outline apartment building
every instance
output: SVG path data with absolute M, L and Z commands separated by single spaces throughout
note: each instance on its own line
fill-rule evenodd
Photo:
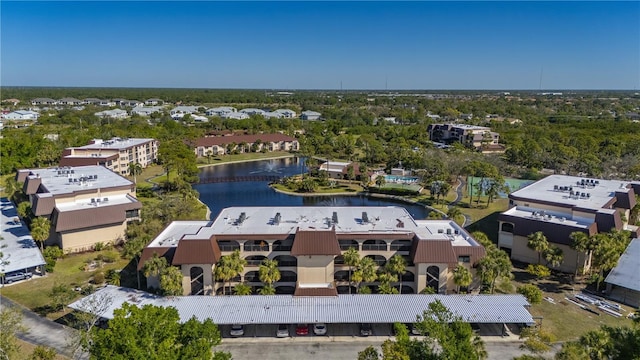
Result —
M 64 150 L 60 162 L 60 166 L 77 166 L 96 165 L 103 166 L 121 175 L 129 175 L 129 162 L 138 163 L 144 168 L 153 163 L 157 160 L 158 152 L 158 143 L 155 139 L 143 138 L 118 138 L 116 137 L 108 140 L 94 139 L 89 144 L 81 147 L 72 147 Z
M 210 153 L 214 155 L 220 155 L 224 154 L 228 146 L 233 145 L 234 149 L 238 147 L 242 144 L 245 144 L 244 148 L 238 149 L 242 152 L 257 151 L 267 150 L 266 151 L 299 151 L 299 144 L 298 140 L 292 137 L 277 133 L 272 134 L 237 135 L 219 136 L 213 136 L 196 139 L 195 152 L 198 157 L 202 157 L 206 156 Z
M 640 190 L 640 183 L 632 183 L 616 180 L 593 179 L 560 175 L 551 175 L 509 195 L 509 209 L 498 216 L 499 223 L 498 246 L 510 253 L 512 259 L 530 263 L 537 263 L 539 254 L 527 247 L 527 236 L 542 230 L 550 243 L 562 249 L 564 254 L 564 260 L 558 269 L 562 271 L 571 272 L 576 271 L 576 260 L 580 261 L 579 268 L 589 269 L 590 261 L 584 253 L 579 254 L 571 248 L 570 233 L 575 232 L 582 232 L 590 236 L 598 233 L 626 229 L 638 234 L 638 228 L 627 223 L 631 210 L 636 204 L 635 196 Z
M 489 127 L 480 126 L 465 124 L 430 124 L 427 129 L 431 141 L 448 144 L 458 142 L 469 148 L 475 149 L 482 152 L 497 152 L 504 151 L 504 147 L 499 144 L 499 134 L 491 131 Z
M 46 217 L 51 221 L 51 233 L 45 244 L 59 246 L 66 252 L 73 252 L 89 250 L 97 243 L 114 243 L 124 240 L 128 221 L 139 220 L 139 211 L 142 205 L 136 198 L 135 185 L 125 178 L 101 166 L 71 166 L 54 168 L 18 170 L 17 181 L 24 182 L 23 190 L 29 199 L 34 215 Z
M 349 293 L 349 267 L 345 265 L 343 253 L 350 248 L 356 248 L 362 257 L 369 257 L 381 268 L 396 253 L 407 261 L 407 271 L 402 277 L 402 293 L 418 293 L 426 287 L 431 287 L 441 294 L 449 293 L 455 288 L 452 275 L 453 269 L 460 263 L 472 270 L 473 266 L 485 254 L 485 250 L 461 227 L 451 220 L 415 220 L 403 207 L 234 207 L 224 209 L 214 221 L 175 221 L 168 226 L 143 250 L 139 269 L 154 254 L 166 257 L 169 263 L 180 268 L 183 275 L 184 295 L 212 295 L 221 293 L 225 284 L 214 277 L 216 265 L 221 257 L 238 250 L 247 263 L 242 274 L 231 281 L 232 285 L 243 281 L 257 290 L 263 285 L 259 278 L 259 265 L 266 259 L 277 259 L 281 278 L 275 285 L 277 293 L 313 296 Z M 149 287 L 158 287 L 158 278 L 149 277 Z M 378 282 L 365 284 L 377 292 Z

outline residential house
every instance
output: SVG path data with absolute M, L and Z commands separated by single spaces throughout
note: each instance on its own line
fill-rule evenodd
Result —
M 35 106 L 40 105 L 57 105 L 58 101 L 53 99 L 47 98 L 36 98 L 31 101 L 31 104 Z
M 9 120 L 37 120 L 40 114 L 34 111 L 26 110 L 17 110 L 6 114 L 1 115 L 2 119 Z
M 19 170 L 17 174 L 17 182 L 24 182 L 23 190 L 29 198 L 33 215 L 47 217 L 51 222 L 51 231 L 45 245 L 58 245 L 66 252 L 74 252 L 90 250 L 98 243 L 118 243 L 124 240 L 128 222 L 139 219 L 139 211 L 142 206 L 135 196 L 135 186 L 132 182 L 101 166 L 80 166 L 78 167 L 60 167 L 56 168 Z
M 98 112 L 97 111 L 94 115 L 101 118 L 121 119 L 129 117 L 127 111 L 120 109 L 112 109 L 114 110 L 109 110 Z
M 630 230 L 638 235 L 638 228 L 631 226 L 627 223 L 631 210 L 636 204 L 635 194 L 640 190 L 640 183 L 632 183 L 616 180 L 593 179 L 560 175 L 551 175 L 509 194 L 509 209 L 499 214 L 498 246 L 508 252 L 512 259 L 528 263 L 537 263 L 539 254 L 527 247 L 529 235 L 539 231 L 543 232 L 549 243 L 560 248 L 564 255 L 564 260 L 557 269 L 562 271 L 574 272 L 577 268 L 587 270 L 591 267 L 590 260 L 585 253 L 579 253 L 572 249 L 570 234 L 574 232 L 581 232 L 589 236 L 614 230 Z
M 132 109 L 131 112 L 132 115 L 149 116 L 154 113 L 163 111 L 163 108 L 160 106 L 137 106 Z
M 237 109 L 233 107 L 229 107 L 226 106 L 222 107 L 217 107 L 206 110 L 205 114 L 208 116 L 214 116 L 223 117 L 228 114 L 237 112 Z
M 288 109 L 277 109 L 273 112 L 278 113 L 280 113 L 285 118 L 291 119 L 296 118 L 297 115 L 295 111 Z
M 407 263 L 406 273 L 402 275 L 402 293 L 416 294 L 428 287 L 440 294 L 452 293 L 456 288 L 453 279 L 453 270 L 460 264 L 475 272 L 474 266 L 485 254 L 484 248 L 463 228 L 451 220 L 415 220 L 403 207 L 234 207 L 223 209 L 214 221 L 173 221 L 143 250 L 139 264 L 139 269 L 155 254 L 166 258 L 170 264 L 179 268 L 183 276 L 182 286 L 185 295 L 216 295 L 222 293 L 225 282 L 214 279 L 215 269 L 221 258 L 237 250 L 248 263 L 243 270 L 230 284 L 246 283 L 256 292 L 264 285 L 260 280 L 258 268 L 266 258 L 276 260 L 281 274 L 280 280 L 274 284 L 277 294 L 311 294 L 313 289 L 326 295 L 355 292 L 349 282 L 350 269 L 345 263 L 344 252 L 351 248 L 357 249 L 361 256 L 371 258 L 381 269 L 393 255 L 401 255 Z M 147 277 L 147 284 L 151 287 L 159 287 L 158 277 Z M 362 284 L 377 293 L 379 282 Z M 399 283 L 394 283 L 395 288 L 400 288 Z
M 263 116 L 266 112 L 264 110 L 255 108 L 245 108 L 247 109 L 242 109 L 238 112 L 244 113 L 250 116 L 254 115 L 258 115 Z
M 103 166 L 116 173 L 122 175 L 130 175 L 129 166 L 130 163 L 138 163 L 144 168 L 155 162 L 158 155 L 158 143 L 155 139 L 135 138 L 116 138 L 108 140 L 94 139 L 87 145 L 79 147 L 71 147 L 64 150 L 60 162 L 60 166 L 73 166 L 96 165 Z
M 227 119 L 241 120 L 250 118 L 250 116 L 248 114 L 240 112 L 232 112 L 228 113 L 221 115 L 222 118 Z
M 68 98 L 63 98 L 58 101 L 59 106 L 60 105 L 73 106 L 83 105 L 83 101 L 80 100 L 75 98 L 70 98 L 66 97 Z
M 161 99 L 155 98 L 150 98 L 152 99 L 148 99 L 145 101 L 145 105 L 150 106 L 163 105 L 164 103 L 165 102 Z
M 236 135 L 224 136 L 217 136 L 200 138 L 196 141 L 195 152 L 197 156 L 202 157 L 206 156 L 210 153 L 216 155 L 220 155 L 225 154 L 229 146 L 234 143 L 232 151 L 241 144 L 246 144 L 245 148 L 239 149 L 241 152 L 260 151 L 264 150 L 267 151 L 299 151 L 299 143 L 297 139 L 278 133 L 273 134 Z
M 303 111 L 301 114 L 301 119 L 304 120 L 319 120 L 321 115 L 321 113 L 313 111 L 307 110 L 308 111 Z
M 489 127 L 464 124 L 450 124 L 430 124 L 427 129 L 431 141 L 441 143 L 450 144 L 458 142 L 469 148 L 484 152 L 504 152 L 504 147 L 499 142 L 499 134 L 491 131 Z
M 193 114 L 198 113 L 198 106 L 177 106 L 170 111 L 170 114 L 172 117 L 177 114 Z
M 2 100 L 2 103 L 8 103 L 14 106 L 16 106 L 21 101 L 18 99 L 12 98 L 10 99 L 6 99 Z

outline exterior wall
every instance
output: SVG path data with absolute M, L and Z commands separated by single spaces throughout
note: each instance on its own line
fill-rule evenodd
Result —
M 190 272 L 192 267 L 198 267 L 202 268 L 203 272 L 203 295 L 215 295 L 214 286 L 215 285 L 213 276 L 214 272 L 214 265 L 210 264 L 186 264 L 181 266 L 181 270 L 183 277 L 182 281 L 183 295 L 191 295 L 191 276 Z
M 124 239 L 126 228 L 126 221 L 121 224 L 110 226 L 87 229 L 82 229 L 78 231 L 73 231 L 60 233 L 60 242 L 58 245 L 66 252 L 76 252 L 89 250 L 93 249 L 93 245 L 99 242 L 108 243 L 112 243 L 120 239 Z
M 298 283 L 302 284 L 307 283 L 329 283 L 334 281 L 334 267 L 333 263 L 334 259 L 334 255 L 325 256 L 315 255 L 313 256 L 298 256 L 298 265 L 297 269 L 298 277 Z
M 143 144 L 122 149 L 92 149 L 70 148 L 70 155 L 83 156 L 89 157 L 93 154 L 100 154 L 100 156 L 107 156 L 118 155 L 118 157 L 112 164 L 107 166 L 107 168 L 122 175 L 129 175 L 129 171 L 128 164 L 131 162 L 137 162 L 144 168 L 148 166 L 157 160 L 158 144 L 155 140 Z
M 527 207 L 538 210 L 542 210 L 555 212 L 565 214 L 567 214 L 566 218 L 570 218 L 575 215 L 571 208 L 550 205 L 537 203 L 534 199 L 530 200 L 525 200 L 527 201 L 519 200 L 512 200 L 513 204 L 509 207 L 518 206 L 522 206 Z M 594 214 L 590 214 L 590 219 L 595 219 Z
M 418 293 L 427 287 L 427 271 L 428 267 L 433 266 L 438 266 L 440 271 L 439 278 L 439 289 L 437 289 L 437 293 L 442 294 L 446 294 L 448 288 L 449 274 L 448 268 L 448 264 L 440 263 L 420 263 L 416 265 L 417 270 L 415 275 L 416 277 L 417 286 L 416 293 Z
M 640 291 L 637 291 L 614 285 L 610 284 L 607 284 L 606 290 L 610 297 L 612 299 L 628 305 L 632 306 L 636 308 L 640 308 Z
M 552 245 L 559 247 L 563 252 L 564 259 L 560 266 L 554 269 L 565 272 L 573 273 L 576 269 L 576 260 L 579 261 L 578 268 L 584 268 L 588 270 L 590 266 L 590 259 L 587 258 L 587 254 L 583 253 L 580 254 L 578 260 L 578 253 L 567 245 L 557 244 Z M 532 250 L 527 247 L 528 239 L 522 236 L 514 235 L 513 238 L 513 245 L 511 248 L 511 258 L 515 260 L 533 264 L 538 264 L 538 253 Z M 546 265 L 543 255 L 541 259 L 541 264 Z

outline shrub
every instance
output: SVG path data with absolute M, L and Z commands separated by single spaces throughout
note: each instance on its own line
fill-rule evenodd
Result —
M 549 268 L 543 265 L 539 265 L 529 264 L 526 269 L 527 273 L 528 273 L 538 278 L 543 278 L 548 277 L 552 274 Z
M 526 297 L 530 304 L 537 304 L 541 303 L 543 294 L 541 290 L 537 286 L 530 284 L 526 284 L 517 288 L 517 292 L 522 295 Z
M 119 286 L 120 284 L 120 276 L 121 276 L 119 271 L 115 269 L 109 269 L 106 274 L 106 279 L 108 284 Z
M 119 254 L 115 251 L 109 251 L 105 253 L 100 255 L 98 260 L 101 260 L 106 263 L 112 263 L 116 261 L 119 257 Z
M 94 251 L 100 251 L 104 249 L 105 247 L 104 243 L 100 242 L 98 242 L 94 244 Z
M 103 272 L 101 271 L 99 271 L 93 274 L 93 283 L 97 285 L 104 283 L 105 279 L 105 276 Z
M 56 261 L 55 259 L 51 259 L 45 258 L 46 263 L 45 268 L 45 272 L 50 273 L 54 272 Z
M 91 284 L 89 284 L 81 288 L 80 293 L 85 296 L 87 296 L 95 292 L 95 286 Z
M 64 256 L 63 250 L 56 246 L 51 246 L 44 249 L 43 253 L 43 257 L 45 258 L 46 263 L 45 267 L 45 271 L 50 273 L 54 271 L 56 260 Z

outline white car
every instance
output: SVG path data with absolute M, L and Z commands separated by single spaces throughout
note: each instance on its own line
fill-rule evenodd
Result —
M 326 324 L 322 323 L 318 323 L 313 325 L 313 330 L 314 334 L 319 336 L 326 335 L 327 331 L 327 327 Z
M 289 330 L 287 325 L 285 324 L 279 324 L 278 327 L 276 335 L 278 338 L 282 338 L 289 337 Z
M 235 324 L 231 326 L 230 335 L 233 337 L 239 337 L 244 335 L 244 329 L 243 325 Z

